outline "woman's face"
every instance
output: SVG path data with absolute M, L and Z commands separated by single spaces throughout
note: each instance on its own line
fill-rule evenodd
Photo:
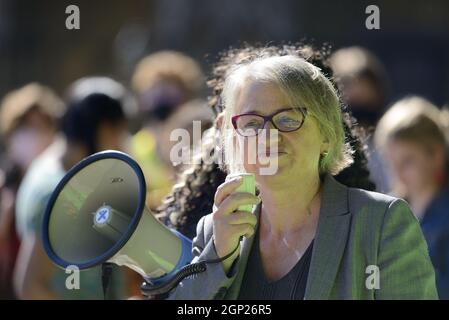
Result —
M 258 182 L 266 182 L 280 184 L 289 184 L 291 180 L 300 181 L 308 181 L 312 178 L 318 176 L 318 166 L 320 154 L 327 149 L 327 144 L 323 142 L 316 120 L 310 114 L 305 117 L 304 122 L 300 129 L 292 132 L 281 132 L 275 129 L 271 122 L 267 123 L 265 129 L 276 130 L 277 136 L 274 140 L 270 134 L 265 135 L 261 134 L 252 140 L 257 140 L 255 149 L 247 146 L 251 139 L 243 137 L 237 134 L 237 142 L 243 155 L 243 164 L 246 171 L 256 175 Z M 245 83 L 238 93 L 234 112 L 231 116 L 247 113 L 255 113 L 265 116 L 274 114 L 278 110 L 291 107 L 308 107 L 306 106 L 292 106 L 287 98 L 277 85 L 263 82 L 251 81 Z M 277 166 L 274 171 L 270 170 L 271 174 L 261 174 L 262 168 L 267 166 L 267 161 Z M 270 147 L 271 155 L 266 154 L 265 146 Z M 249 161 L 254 158 L 257 161 Z M 277 153 L 275 148 L 277 145 Z
M 439 152 L 437 148 L 431 148 L 434 150 L 428 150 L 416 143 L 409 141 L 396 139 L 389 142 L 387 146 L 388 155 L 396 178 L 401 185 L 402 185 L 406 192 L 415 191 L 415 192 L 436 182 L 437 173 L 443 169 L 444 165 L 444 159 L 443 152 Z

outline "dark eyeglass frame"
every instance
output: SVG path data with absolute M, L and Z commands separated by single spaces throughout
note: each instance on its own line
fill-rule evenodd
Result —
M 233 127 L 238 134 L 245 137 L 257 136 L 261 130 L 266 126 L 267 122 L 271 122 L 273 124 L 274 128 L 281 132 L 293 132 L 299 130 L 303 125 L 308 114 L 308 109 L 303 107 L 290 107 L 288 108 L 284 108 L 279 110 L 272 114 L 265 116 L 261 115 L 257 113 L 246 113 L 233 116 L 231 120 Z M 286 111 L 290 111 L 292 110 L 299 110 L 303 116 L 302 122 L 300 123 L 299 127 L 291 130 L 282 130 L 277 127 L 272 118 L 281 113 Z M 237 122 L 239 118 L 243 116 L 247 116 L 249 115 L 257 116 L 264 119 L 262 129 L 257 129 L 255 135 L 244 135 L 238 130 L 237 126 Z

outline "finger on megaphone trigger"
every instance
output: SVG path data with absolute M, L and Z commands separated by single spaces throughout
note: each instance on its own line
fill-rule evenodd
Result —
M 218 187 L 215 194 L 214 201 L 214 205 L 219 206 L 222 202 L 222 201 L 235 191 L 242 183 L 243 182 L 243 178 L 239 176 L 225 182 Z
M 249 193 L 241 193 L 237 192 L 230 195 L 224 200 L 220 206 L 220 210 L 225 214 L 230 214 L 235 211 L 238 210 L 239 207 L 243 205 L 255 205 L 259 203 L 260 202 L 260 198 Z

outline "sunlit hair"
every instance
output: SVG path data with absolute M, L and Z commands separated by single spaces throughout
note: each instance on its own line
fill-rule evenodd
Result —
M 318 166 L 320 174 L 327 173 L 335 175 L 348 166 L 353 162 L 351 145 L 346 143 L 342 117 L 341 107 L 338 95 L 333 85 L 319 69 L 302 58 L 291 55 L 286 56 L 261 58 L 247 64 L 239 65 L 230 73 L 225 82 L 222 95 L 222 101 L 225 108 L 225 112 L 222 130 L 223 135 L 222 142 L 225 156 L 224 169 L 231 173 L 244 171 L 238 148 L 235 144 L 235 132 L 232 128 L 231 117 L 235 113 L 236 97 L 245 83 L 253 81 L 274 84 L 283 92 L 294 107 L 304 107 L 308 109 L 308 113 L 316 119 L 323 138 L 329 142 L 328 152 L 321 157 Z
M 388 143 L 394 140 L 408 141 L 419 145 L 424 148 L 428 148 L 434 146 L 435 144 L 442 145 L 447 147 L 447 138 L 444 132 L 447 125 L 447 112 L 441 111 L 434 105 L 427 100 L 417 96 L 411 96 L 398 101 L 389 109 L 381 119 L 376 129 L 375 138 L 376 145 L 384 151 Z
M 134 90 L 139 93 L 143 92 L 153 85 L 157 81 L 162 79 L 174 81 L 184 88 L 189 93 L 189 98 L 197 95 L 200 91 L 202 89 L 204 78 L 200 65 L 192 58 L 182 53 L 174 51 L 160 51 L 149 55 L 142 59 L 136 66 L 132 79 L 132 85 Z
M 19 127 L 28 114 L 34 110 L 46 117 L 50 125 L 56 128 L 57 123 L 64 113 L 66 108 L 63 102 L 52 89 L 37 83 L 31 83 L 13 91 L 6 95 L 0 106 L 0 134 L 7 136 L 12 133 L 15 129 Z

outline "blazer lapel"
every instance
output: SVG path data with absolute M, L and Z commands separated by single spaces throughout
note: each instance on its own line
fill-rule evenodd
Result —
M 321 203 L 320 214 L 316 233 L 305 293 L 305 299 L 329 299 L 330 295 L 345 247 L 346 245 L 350 223 L 350 217 L 348 206 L 348 191 L 347 187 L 339 183 L 328 173 L 325 177 L 321 198 Z
M 325 177 L 321 198 L 321 203 L 320 214 L 312 254 L 305 294 L 305 299 L 328 299 L 331 291 L 346 244 L 350 222 L 350 216 L 348 206 L 348 192 L 347 187 L 339 183 L 328 173 Z M 227 292 L 225 299 L 237 299 L 239 294 L 249 256 L 254 240 L 254 236 L 241 240 L 240 259 L 240 265 L 235 280 Z M 257 217 L 259 222 L 261 206 L 260 203 L 253 212 Z

